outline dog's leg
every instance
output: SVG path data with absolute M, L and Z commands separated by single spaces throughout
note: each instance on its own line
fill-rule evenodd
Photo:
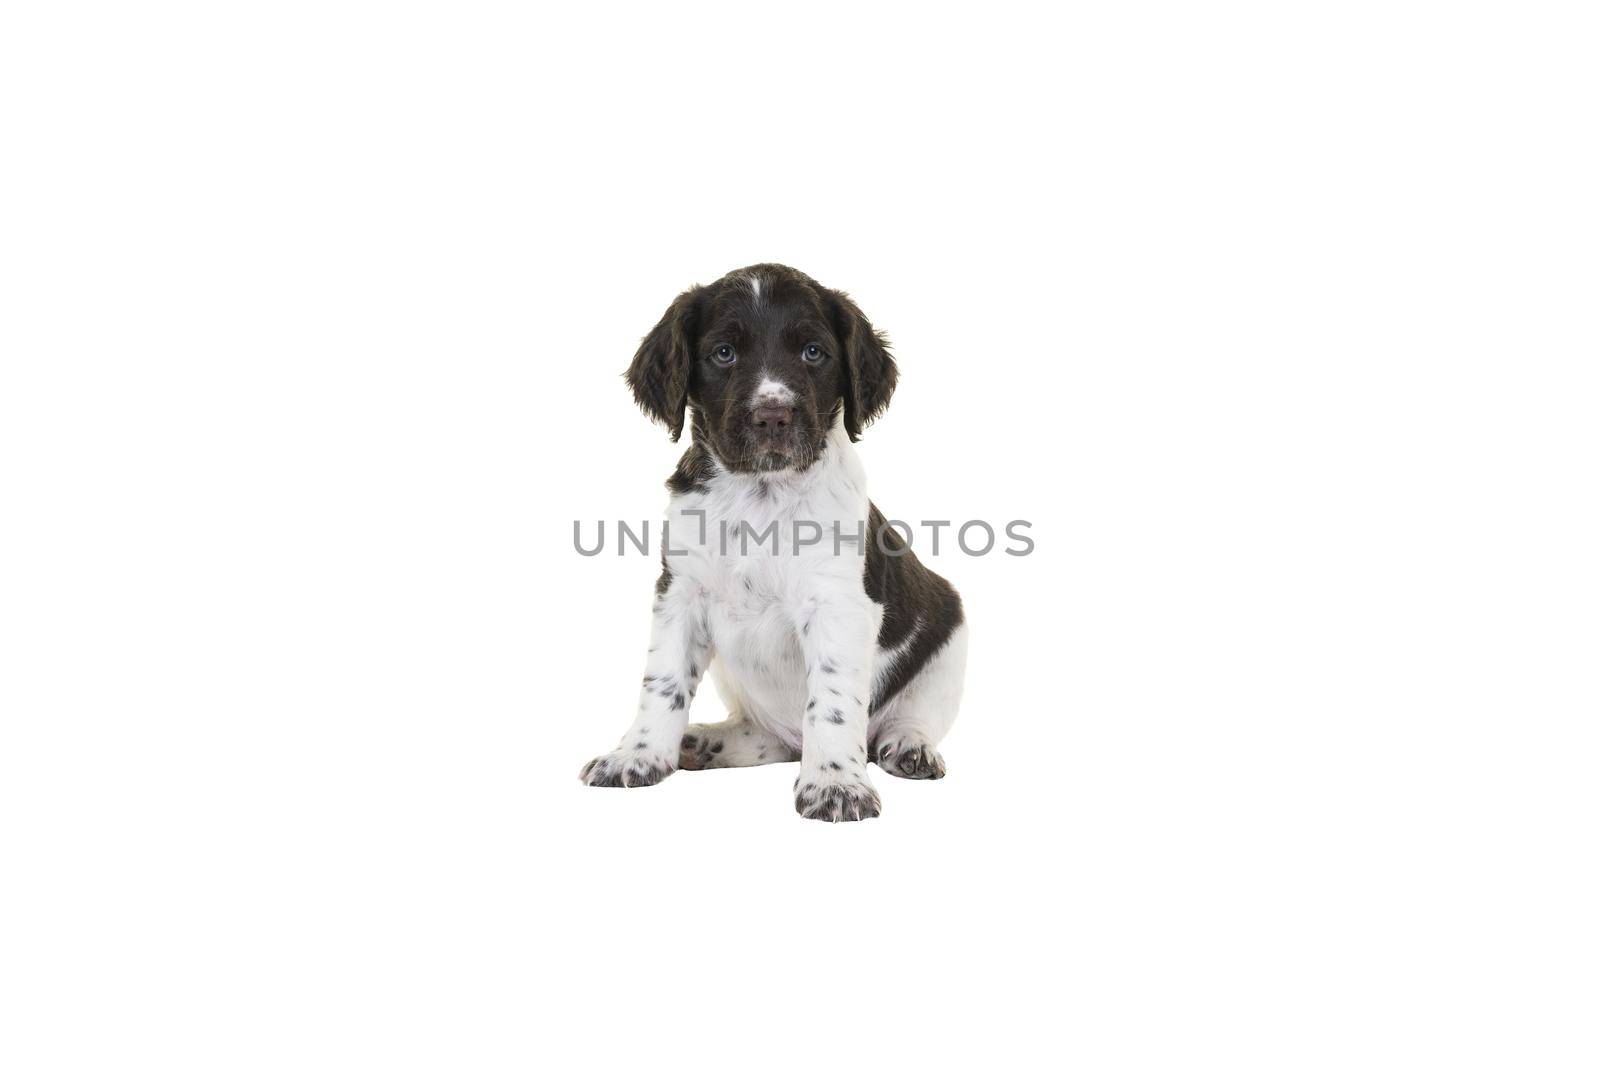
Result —
M 680 744 L 689 713 L 688 709 L 711 656 L 705 599 L 698 584 L 664 573 L 653 608 L 652 636 L 637 717 L 615 750 L 588 762 L 580 773 L 580 779 L 590 786 L 646 786 L 655 784 L 678 768 Z
M 870 729 L 872 758 L 884 770 L 899 777 L 914 779 L 939 779 L 945 775 L 945 763 L 937 748 L 956 717 L 963 686 L 967 646 L 967 627 L 964 622 L 907 686 L 873 716 Z
M 680 770 L 698 770 L 729 767 L 745 767 L 796 761 L 800 755 L 784 741 L 761 727 L 742 718 L 730 718 L 717 724 L 690 724 L 683 736 L 679 761 Z
M 796 809 L 805 817 L 830 821 L 855 821 L 879 815 L 881 800 L 867 779 L 867 725 L 871 678 L 871 655 L 880 616 L 863 596 L 861 602 L 809 603 L 797 614 L 797 626 L 807 671 L 808 703 L 803 714 L 801 768 L 794 788 Z

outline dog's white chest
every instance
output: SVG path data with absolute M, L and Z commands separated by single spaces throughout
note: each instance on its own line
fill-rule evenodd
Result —
M 708 490 L 675 498 L 670 513 L 673 547 L 684 554 L 667 559 L 672 571 L 696 582 L 704 595 L 709 634 L 715 653 L 712 669 L 726 695 L 773 731 L 796 740 L 807 699 L 806 663 L 799 630 L 816 604 L 856 601 L 871 608 L 863 587 L 864 559 L 859 548 L 868 506 L 861 472 L 848 448 L 838 447 L 811 471 L 793 481 L 761 484 L 751 477 L 727 476 L 715 479 Z

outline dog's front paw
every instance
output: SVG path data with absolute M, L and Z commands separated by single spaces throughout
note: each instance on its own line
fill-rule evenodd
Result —
M 856 821 L 877 817 L 881 809 L 881 799 L 862 773 L 837 768 L 838 764 L 830 764 L 828 768 L 802 772 L 794 786 L 796 810 L 806 818 L 835 822 Z
M 669 760 L 648 749 L 639 748 L 632 750 L 618 749 L 588 762 L 580 773 L 580 780 L 589 786 L 606 787 L 638 787 L 656 784 L 676 769 Z

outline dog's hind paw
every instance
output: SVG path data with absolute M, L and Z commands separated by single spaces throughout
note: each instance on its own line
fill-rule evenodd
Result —
M 874 759 L 883 770 L 898 777 L 909 779 L 938 779 L 944 777 L 946 771 L 943 759 L 933 745 L 909 738 L 886 739 L 877 748 Z
M 717 765 L 718 759 L 724 748 L 724 742 L 713 738 L 710 732 L 695 733 L 691 731 L 685 734 L 681 743 L 679 758 L 680 769 L 689 770 L 698 770 L 709 769 Z
M 672 773 L 676 769 L 670 761 L 648 750 L 626 751 L 619 749 L 589 761 L 580 772 L 580 779 L 586 785 L 600 787 L 638 787 L 654 785 Z

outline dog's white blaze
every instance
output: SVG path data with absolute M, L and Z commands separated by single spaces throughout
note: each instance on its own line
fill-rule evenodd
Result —
M 756 300 L 759 301 L 761 294 L 761 280 L 759 276 L 752 275 L 747 278 L 748 284 Z
M 757 407 L 764 403 L 789 404 L 794 403 L 794 392 L 788 385 L 774 379 L 764 377 L 758 386 L 752 399 L 751 407 Z

